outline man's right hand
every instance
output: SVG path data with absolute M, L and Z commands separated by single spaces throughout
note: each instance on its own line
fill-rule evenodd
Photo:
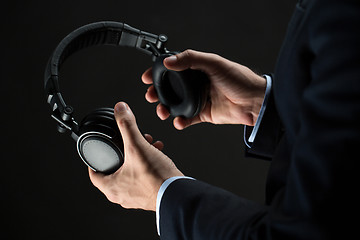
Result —
M 166 68 L 176 71 L 181 71 L 189 68 L 203 71 L 208 77 L 210 81 L 210 87 L 208 100 L 203 110 L 195 117 L 190 119 L 181 117 L 176 117 L 173 123 L 176 129 L 181 130 L 191 125 L 203 122 L 207 122 L 215 124 L 241 124 L 253 126 L 257 119 L 264 97 L 266 86 L 266 79 L 258 75 L 246 67 L 237 63 L 228 60 L 218 55 L 191 50 L 187 50 L 183 52 L 164 59 L 164 64 Z M 142 81 L 146 84 L 151 84 L 145 96 L 146 100 L 151 103 L 158 102 L 158 97 L 153 84 L 151 67 L 142 74 Z M 163 104 L 159 103 L 157 107 L 157 114 L 160 119 L 165 120 L 170 116 L 169 112 Z

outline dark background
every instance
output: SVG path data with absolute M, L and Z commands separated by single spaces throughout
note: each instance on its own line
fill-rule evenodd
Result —
M 76 153 L 75 144 L 68 134 L 62 135 L 57 133 L 43 89 L 43 74 L 47 60 L 56 46 L 68 33 L 85 24 L 97 21 L 108 20 L 124 22 L 139 29 L 157 34 L 164 33 L 169 36 L 168 50 L 183 50 L 187 48 L 216 53 L 247 66 L 260 73 L 272 72 L 283 37 L 296 0 L 206 1 L 120 1 L 89 1 L 13 0 L 2 1 L 1 14 L 1 147 L 1 221 L 1 239 L 105 239 L 113 237 L 120 239 L 157 239 L 155 220 L 155 214 L 139 210 L 126 210 L 109 202 L 89 181 L 87 169 Z M 106 47 L 94 47 L 80 52 L 70 58 L 62 67 L 60 84 L 65 100 L 75 108 L 75 116 L 78 121 L 94 108 L 107 106 L 112 107 L 119 101 L 126 101 L 132 109 L 143 132 L 150 133 L 165 143 L 165 152 L 185 174 L 224 188 L 237 194 L 261 203 L 264 201 L 264 189 L 269 162 L 244 157 L 243 126 L 201 124 L 179 132 L 173 128 L 171 120 L 160 121 L 155 114 L 155 106 L 146 102 L 144 96 L 146 89 L 140 78 L 143 71 L 151 66 L 151 58 L 133 49 Z

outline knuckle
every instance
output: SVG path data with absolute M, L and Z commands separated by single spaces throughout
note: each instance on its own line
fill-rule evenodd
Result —
M 193 57 L 195 51 L 190 49 L 188 49 L 184 51 L 181 53 L 183 59 L 189 60 L 190 59 Z
M 122 202 L 117 195 L 118 194 L 116 194 L 112 192 L 109 192 L 105 194 L 105 195 L 109 201 L 113 203 L 117 203 L 121 205 L 121 201 Z
M 113 203 L 118 203 L 116 199 L 117 198 L 113 198 L 115 197 L 111 195 L 112 196 L 107 196 L 108 201 L 112 202 Z M 121 205 L 120 202 L 119 204 Z
M 127 128 L 131 126 L 132 126 L 133 122 L 131 118 L 128 116 L 124 117 L 123 117 L 117 120 L 118 124 L 122 127 Z
M 194 61 L 196 58 L 196 52 L 194 50 L 188 49 L 178 55 L 178 59 L 181 65 L 187 68 L 192 68 L 192 65 Z

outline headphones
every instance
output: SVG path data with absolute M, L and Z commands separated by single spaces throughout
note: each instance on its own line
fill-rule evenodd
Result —
M 99 108 L 85 116 L 78 125 L 73 116 L 73 108 L 66 104 L 60 92 L 59 83 L 59 70 L 64 61 L 73 54 L 82 49 L 98 45 L 122 46 L 135 48 L 151 56 L 153 61 L 153 84 L 160 101 L 169 111 L 172 117 L 180 116 L 191 118 L 197 115 L 203 108 L 205 104 L 208 79 L 206 75 L 201 71 L 189 69 L 182 71 L 170 71 L 163 65 L 163 61 L 166 57 L 179 53 L 168 51 L 165 47 L 168 37 L 162 34 L 157 35 L 141 31 L 123 23 L 106 21 L 93 23 L 81 27 L 72 32 L 61 41 L 52 54 L 47 64 L 44 77 L 45 83 L 45 91 L 47 95 L 47 103 L 51 106 L 52 112 L 51 116 L 58 124 L 58 131 L 62 133 L 70 130 L 72 138 L 77 142 L 77 150 L 80 157 L 92 170 L 106 174 L 111 174 L 121 167 L 124 161 L 124 152 L 122 138 L 117 126 L 112 108 Z

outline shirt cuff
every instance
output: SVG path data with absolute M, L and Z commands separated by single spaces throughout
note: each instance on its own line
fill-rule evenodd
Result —
M 162 197 L 165 191 L 170 184 L 176 180 L 181 179 L 190 179 L 194 180 L 194 178 L 183 176 L 177 176 L 169 178 L 165 181 L 164 182 L 161 186 L 159 190 L 157 195 L 156 208 L 156 222 L 158 235 L 160 236 L 159 219 L 160 221 L 160 205 Z
M 257 133 L 266 108 L 269 97 L 271 91 L 272 85 L 272 80 L 271 76 L 267 75 L 262 75 L 265 77 L 266 81 L 266 87 L 264 99 L 262 105 L 256 122 L 248 139 L 246 139 L 246 124 L 244 127 L 244 141 L 247 147 L 250 148 L 251 148 L 250 142 L 251 143 L 253 143 Z

